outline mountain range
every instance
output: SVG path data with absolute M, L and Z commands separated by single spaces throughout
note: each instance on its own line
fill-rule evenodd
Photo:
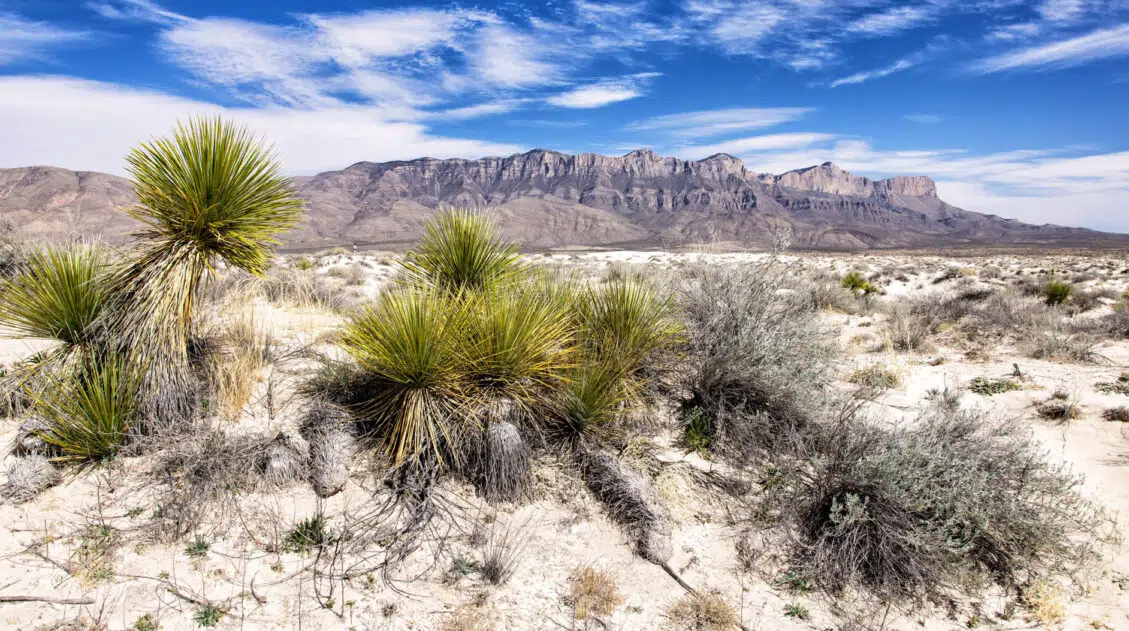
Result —
M 925 176 L 903 176 L 874 180 L 852 174 L 829 162 L 776 175 L 750 172 L 739 159 L 723 153 L 694 161 L 662 156 L 640 149 L 619 157 L 535 150 L 506 157 L 489 157 L 475 160 L 426 158 L 382 163 L 360 162 L 344 169 L 294 178 L 298 194 L 307 201 L 307 219 L 282 239 L 287 250 L 338 246 L 397 248 L 416 240 L 427 216 L 436 208 L 451 205 L 494 208 L 504 235 L 532 248 L 599 247 L 632 248 L 707 243 L 723 248 L 762 248 L 770 245 L 777 230 L 790 229 L 795 248 L 821 250 L 982 246 L 1128 247 L 1129 236 L 1053 225 L 1038 226 L 957 208 L 939 199 L 934 181 Z M 18 237 L 56 240 L 79 236 L 121 243 L 138 225 L 120 209 L 135 202 L 130 181 L 108 174 L 39 166 L 0 170 L 0 218 Z

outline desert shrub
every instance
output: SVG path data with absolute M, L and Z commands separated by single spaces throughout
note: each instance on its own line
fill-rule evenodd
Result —
M 1114 394 L 1129 395 L 1129 373 L 1123 372 L 1115 382 L 1097 382 L 1094 387 L 1096 391 L 1105 394 Z
M 792 568 L 833 593 L 856 587 L 895 605 L 946 598 L 991 582 L 1013 590 L 1030 574 L 1072 573 L 1092 559 L 1097 529 L 1103 519 L 1099 510 L 1079 494 L 1080 480 L 1062 466 L 1050 464 L 1035 439 L 1015 421 L 994 422 L 975 411 L 933 404 L 913 425 L 890 431 L 852 415 L 825 428 L 811 474 L 802 475 L 784 509 L 795 520 L 799 539 L 792 550 Z
M 929 337 L 933 333 L 935 324 L 932 318 L 915 310 L 912 305 L 896 303 L 888 309 L 888 315 L 884 328 L 884 334 L 890 345 L 894 350 L 903 351 L 914 351 L 925 350 L 928 346 Z
M 688 594 L 672 603 L 667 609 L 666 616 L 676 628 L 681 629 L 699 631 L 727 631 L 739 628 L 740 620 L 733 608 L 727 604 L 720 594 L 711 592 L 698 594 Z
M 575 619 L 580 620 L 598 619 L 610 615 L 622 604 L 623 600 L 618 584 L 613 576 L 606 571 L 589 566 L 578 567 L 569 580 L 569 588 L 564 599 L 566 604 L 572 608 Z
M 1055 306 L 1063 304 L 1070 300 L 1073 294 L 1073 287 L 1070 283 L 1054 280 L 1046 282 L 1042 288 L 1041 293 L 1045 303 L 1049 306 Z
M 1066 321 L 1051 309 L 1034 318 L 1023 334 L 1021 345 L 1027 354 L 1033 358 L 1064 361 L 1089 362 L 1097 358 L 1095 351 L 1096 340 L 1088 331 L 1080 330 L 1071 323 Z
M 312 259 L 307 256 L 302 256 L 294 261 L 293 268 L 299 271 L 309 271 L 314 269 L 315 265 Z
M 583 293 L 578 306 L 579 336 L 582 349 L 589 361 L 619 365 L 626 375 L 637 376 L 662 353 L 674 347 L 682 335 L 682 325 L 674 316 L 674 302 L 645 280 L 638 279 L 612 281 L 589 289 Z
M 882 364 L 877 363 L 855 369 L 847 376 L 846 380 L 863 388 L 879 391 L 901 387 L 901 378 L 898 372 Z
M 1070 302 L 1072 311 L 1076 313 L 1083 313 L 1094 309 L 1103 306 L 1105 299 L 1116 300 L 1118 297 L 1117 293 L 1110 289 L 1094 289 L 1090 290 L 1077 290 L 1073 292 Z
M 844 313 L 853 313 L 857 311 L 859 304 L 851 290 L 842 287 L 837 280 L 820 277 L 816 277 L 808 280 L 805 287 L 809 298 L 811 308 L 815 310 L 829 310 Z
M 822 393 L 830 379 L 830 369 L 837 347 L 831 331 L 821 324 L 818 313 L 812 311 L 806 298 L 790 281 L 792 276 L 787 267 L 771 261 L 738 269 L 691 267 L 681 284 L 679 299 L 688 337 L 686 364 L 681 372 L 690 396 L 685 405 L 697 407 L 709 422 L 705 426 L 712 449 L 742 458 L 791 439 L 788 429 L 804 425 L 814 409 L 824 403 Z
M 959 278 L 961 275 L 961 269 L 956 267 L 949 267 L 934 278 L 933 283 L 938 284 Z
M 346 286 L 357 286 L 364 285 L 367 279 L 364 268 L 359 265 L 338 266 L 331 268 L 327 271 L 328 275 L 341 279 Z
M 869 281 L 858 271 L 852 271 L 843 276 L 840 282 L 840 287 L 847 289 L 853 293 L 856 297 L 859 296 L 869 295 L 877 292 L 878 288 Z
M 292 270 L 278 269 L 261 277 L 246 275 L 231 274 L 234 281 L 240 287 L 236 290 L 245 295 L 258 295 L 272 303 L 290 305 L 301 308 L 312 308 L 335 312 L 345 312 L 351 305 L 346 295 L 339 289 L 333 287 L 318 275 L 296 273 Z
M 1106 421 L 1117 422 L 1129 422 L 1129 407 L 1123 406 L 1116 406 L 1118 407 L 1109 408 L 1103 411 L 1103 417 Z
M 970 381 L 968 388 L 973 393 L 983 396 L 991 396 L 1021 389 L 1021 385 L 1015 379 L 979 377 L 976 377 Z
M 1049 398 L 1036 406 L 1036 410 L 1040 416 L 1046 419 L 1064 421 L 1075 419 L 1081 417 L 1081 409 L 1076 399 L 1072 398 L 1068 392 L 1058 390 Z

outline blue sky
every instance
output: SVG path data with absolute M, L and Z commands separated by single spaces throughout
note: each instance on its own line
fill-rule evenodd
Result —
M 290 173 L 307 174 L 369 160 L 503 155 L 534 148 L 619 155 L 639 146 L 689 159 L 724 151 L 742 158 L 750 169 L 776 173 L 830 160 L 861 175 L 925 174 L 936 178 L 942 198 L 964 208 L 1030 220 L 1129 231 L 1129 0 L 706 0 L 609 2 L 562 0 L 544 3 L 381 3 L 352 0 L 203 0 L 0 0 L 0 168 L 38 164 L 123 173 L 123 153 L 140 139 L 167 132 L 177 119 L 216 111 L 239 119 L 274 142 Z

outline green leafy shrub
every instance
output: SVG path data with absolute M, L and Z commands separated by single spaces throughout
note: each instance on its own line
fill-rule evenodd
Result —
M 409 279 L 415 283 L 435 286 L 444 290 L 457 292 L 466 289 L 477 290 L 486 288 L 511 278 L 522 271 L 518 247 L 498 237 L 494 221 L 482 212 L 464 208 L 452 208 L 439 213 L 428 221 L 417 246 L 407 254 L 401 262 Z
M 1043 285 L 1041 293 L 1046 304 L 1050 306 L 1055 306 L 1063 304 L 1071 299 L 1073 292 L 1073 287 L 1070 283 L 1056 280 L 1052 280 Z
M 878 288 L 866 279 L 861 272 L 856 271 L 852 271 L 843 276 L 840 282 L 840 287 L 850 290 L 856 296 L 863 296 L 872 294 L 877 292 Z
M 969 384 L 968 388 L 971 392 L 983 396 L 990 396 L 1018 390 L 1022 388 L 1018 381 L 1013 379 L 981 377 L 975 377 Z

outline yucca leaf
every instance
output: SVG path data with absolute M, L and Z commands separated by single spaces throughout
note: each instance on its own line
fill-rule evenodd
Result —
M 683 336 L 683 329 L 675 314 L 675 304 L 669 296 L 664 296 L 648 282 L 642 279 L 621 278 L 589 287 L 578 304 L 581 338 L 586 351 L 602 362 L 613 362 L 621 365 L 629 375 L 638 372 L 660 353 L 674 347 Z

